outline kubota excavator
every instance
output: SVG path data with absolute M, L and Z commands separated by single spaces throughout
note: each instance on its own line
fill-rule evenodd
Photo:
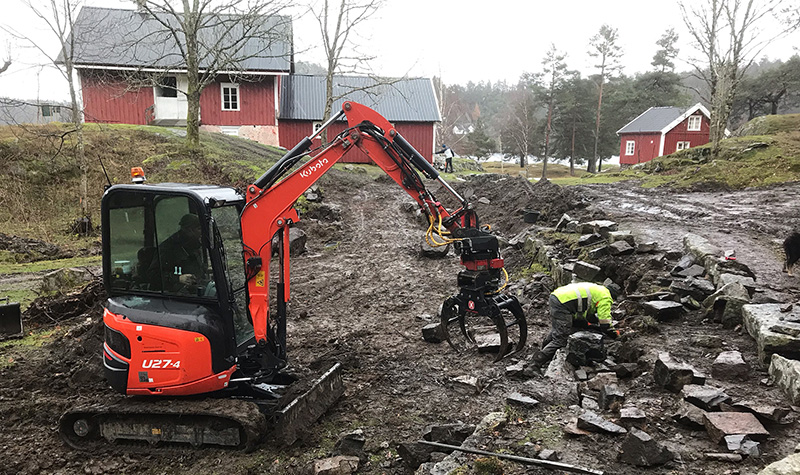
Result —
M 429 221 L 427 239 L 430 246 L 454 245 L 465 268 L 458 275 L 459 292 L 444 303 L 441 313 L 443 335 L 450 341 L 449 327 L 458 325 L 465 340 L 474 341 L 468 320 L 476 318 L 492 321 L 500 342 L 497 359 L 524 347 L 528 328 L 518 300 L 502 292 L 507 279 L 496 236 L 480 228 L 474 208 L 440 177 L 438 172 L 377 111 L 353 102 L 344 102 L 341 111 L 288 152 L 242 194 L 232 188 L 170 183 L 146 186 L 141 169 L 132 173 L 134 184 L 109 186 L 102 200 L 103 275 L 108 298 L 104 309 L 105 340 L 103 350 L 105 375 L 113 389 L 129 396 L 111 404 L 92 404 L 73 408 L 60 417 L 59 432 L 68 445 L 84 450 L 106 442 L 167 443 L 252 449 L 269 432 L 285 443 L 291 443 L 337 400 L 344 390 L 339 363 L 312 380 L 294 382 L 286 354 L 287 303 L 290 297 L 288 229 L 300 219 L 292 205 L 352 147 L 359 147 L 417 202 Z M 439 181 L 461 206 L 449 212 L 424 185 L 418 172 Z M 348 127 L 316 155 L 311 156 L 312 141 L 325 129 L 344 116 Z M 270 264 L 276 238 L 279 262 L 274 311 L 270 311 Z

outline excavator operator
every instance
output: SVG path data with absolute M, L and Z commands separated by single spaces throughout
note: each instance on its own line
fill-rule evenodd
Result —
M 179 222 L 180 229 L 159 244 L 160 268 L 164 290 L 182 293 L 194 293 L 193 289 L 203 279 L 207 270 L 203 256 L 201 239 L 202 233 L 201 225 L 197 215 L 189 213 L 182 216 Z

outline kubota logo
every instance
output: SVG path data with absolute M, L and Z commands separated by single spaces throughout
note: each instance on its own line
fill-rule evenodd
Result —
M 322 168 L 325 164 L 329 163 L 327 158 L 318 159 L 317 162 L 309 166 L 305 169 L 300 172 L 301 177 L 308 177 Z
M 161 369 L 172 368 L 176 369 L 180 367 L 180 360 L 175 361 L 168 359 L 162 360 L 158 359 L 156 360 L 144 360 L 142 363 L 142 368 L 147 369 Z

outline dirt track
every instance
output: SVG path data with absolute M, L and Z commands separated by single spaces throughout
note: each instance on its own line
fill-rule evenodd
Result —
M 306 219 L 298 225 L 309 234 L 308 252 L 293 262 L 288 351 L 295 364 L 309 366 L 336 360 L 344 363 L 347 393 L 305 440 L 287 449 L 265 446 L 251 455 L 211 449 L 157 452 L 148 450 L 126 451 L 113 448 L 86 455 L 65 449 L 55 431 L 57 418 L 65 407 L 108 392 L 101 378 L 99 309 L 92 312 L 93 322 L 78 318 L 56 329 L 53 343 L 21 355 L 1 349 L 3 363 L 14 360 L 0 370 L 0 444 L 3 454 L 0 473 L 228 473 L 306 473 L 311 460 L 326 457 L 340 434 L 362 428 L 366 437 L 365 458 L 358 473 L 412 473 L 396 456 L 397 443 L 419 439 L 428 424 L 460 422 L 476 423 L 489 412 L 505 410 L 505 396 L 513 390 L 531 389 L 527 381 L 504 376 L 509 360 L 494 364 L 490 355 L 456 354 L 445 344 L 427 344 L 421 338 L 420 328 L 437 314 L 440 303 L 456 290 L 455 277 L 461 267 L 456 256 L 434 261 L 420 257 L 421 223 L 402 206 L 409 198 L 388 180 L 335 172 L 322 181 L 324 203 L 338 206 L 342 214 L 324 213 L 321 219 Z M 681 249 L 681 239 L 687 231 L 703 235 L 723 249 L 735 249 L 738 259 L 752 268 L 762 287 L 793 302 L 799 293 L 796 280 L 781 273 L 780 237 L 798 225 L 798 184 L 754 192 L 680 194 L 662 190 L 642 190 L 630 184 L 579 187 L 568 199 L 550 189 L 534 188 L 517 179 L 492 176 L 456 185 L 463 194 L 472 189 L 480 216 L 508 239 L 525 228 L 519 210 L 529 207 L 551 211 L 544 217 L 551 226 L 565 210 L 587 198 L 590 206 L 569 211 L 579 217 L 609 216 L 644 241 L 657 241 L 663 249 Z M 764 444 L 765 457 L 733 465 L 703 460 L 703 452 L 725 450 L 713 447 L 704 433 L 680 428 L 670 419 L 677 397 L 657 388 L 646 374 L 626 383 L 626 398 L 648 414 L 650 434 L 680 453 L 679 460 L 650 473 L 722 473 L 731 469 L 749 474 L 791 452 L 799 435 L 795 424 L 772 429 L 774 438 Z M 614 461 L 621 438 L 597 434 L 574 439 L 562 437 L 561 428 L 575 413 L 569 400 L 519 412 L 507 427 L 486 440 L 486 450 L 504 449 L 525 456 L 525 440 L 562 452 L 564 462 L 603 469 L 611 473 L 639 474 L 642 470 Z M 720 349 L 739 349 L 748 361 L 755 362 L 755 345 L 749 337 L 693 316 L 663 327 L 660 334 L 639 336 L 634 343 L 647 358 L 664 349 L 706 371 Z M 527 351 L 516 359 L 527 358 L 550 325 L 543 303 L 548 290 L 519 284 L 510 290 L 519 294 L 526 309 L 531 333 Z M 779 390 L 758 384 L 766 373 L 756 370 L 751 382 L 726 386 L 729 395 L 787 405 Z M 464 392 L 451 380 L 462 375 L 479 376 L 485 385 L 479 394 Z M 526 262 L 520 252 L 509 248 L 503 252 L 512 271 Z M 504 473 L 554 473 L 546 471 L 525 471 L 521 466 L 508 464 Z

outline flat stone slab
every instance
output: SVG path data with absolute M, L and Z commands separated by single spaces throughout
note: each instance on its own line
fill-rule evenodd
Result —
M 645 413 L 640 409 L 636 407 L 624 407 L 620 409 L 620 420 L 624 423 L 638 425 L 645 423 L 647 418 Z
M 578 428 L 594 432 L 601 432 L 613 434 L 623 434 L 628 433 L 626 429 L 603 418 L 594 412 L 588 411 L 578 417 L 577 426 Z
M 739 412 L 749 412 L 754 414 L 761 422 L 776 423 L 784 423 L 787 416 L 791 413 L 791 409 L 787 407 L 781 407 L 749 401 L 739 401 L 731 404 L 731 408 Z
M 513 392 L 506 397 L 506 401 L 509 405 L 527 408 L 533 408 L 539 405 L 539 401 L 535 399 L 517 392 Z
M 749 366 L 744 360 L 741 353 L 737 351 L 724 351 L 719 354 L 712 365 L 712 376 L 717 379 L 728 380 L 738 380 L 745 379 L 748 375 L 750 370 Z
M 687 233 L 684 237 L 683 241 L 684 249 L 689 253 L 701 261 L 708 257 L 718 257 L 723 255 L 722 249 L 712 244 L 705 238 L 699 235 L 692 233 Z
M 705 426 L 711 440 L 715 443 L 720 443 L 727 435 L 747 435 L 750 439 L 758 441 L 766 440 L 770 434 L 753 414 L 741 412 L 719 412 L 713 413 L 707 412 L 705 415 Z
M 678 410 L 672 417 L 672 418 L 681 425 L 690 429 L 697 430 L 703 430 L 705 427 L 705 411 L 685 401 L 681 401 L 681 404 Z
M 629 255 L 635 253 L 635 248 L 627 242 L 623 240 L 612 242 L 609 246 L 608 245 L 610 254 L 614 256 L 621 255 Z
M 678 302 L 662 300 L 654 300 L 652 301 L 648 301 L 643 304 L 644 310 L 646 314 L 653 316 L 658 320 L 661 321 L 671 320 L 680 317 L 685 311 L 685 310 L 682 304 Z
M 773 354 L 769 368 L 769 373 L 777 386 L 781 388 L 784 393 L 793 404 L 800 404 L 800 361 L 785 358 L 777 354 Z
M 728 403 L 733 399 L 721 389 L 708 386 L 692 385 L 686 385 L 682 388 L 682 392 L 686 401 L 706 411 L 714 411 L 719 409 L 720 404 Z
M 693 265 L 686 269 L 677 272 L 677 276 L 688 277 L 699 277 L 705 274 L 706 270 L 703 266 L 697 264 L 693 264 Z
M 701 385 L 705 383 L 705 377 L 689 364 L 674 360 L 668 352 L 661 352 L 658 356 L 653 368 L 653 377 L 656 384 L 672 392 L 680 392 L 683 387 L 688 384 L 697 384 Z
M 756 286 L 755 281 L 752 277 L 735 274 L 724 273 L 720 274 L 717 283 L 717 287 L 722 287 L 728 284 L 733 283 L 739 283 L 751 292 L 755 289 Z
M 578 278 L 585 281 L 591 281 L 601 272 L 601 268 L 595 265 L 582 261 L 577 261 L 574 266 L 573 271 Z
M 791 329 L 795 324 L 794 320 L 800 320 L 800 309 L 794 308 L 790 311 L 785 313 L 781 312 L 782 304 L 749 304 L 742 307 L 743 322 L 749 334 L 756 340 L 759 353 L 759 359 L 763 365 L 769 364 L 772 354 L 778 354 L 786 358 L 800 360 L 800 335 L 792 335 Z

